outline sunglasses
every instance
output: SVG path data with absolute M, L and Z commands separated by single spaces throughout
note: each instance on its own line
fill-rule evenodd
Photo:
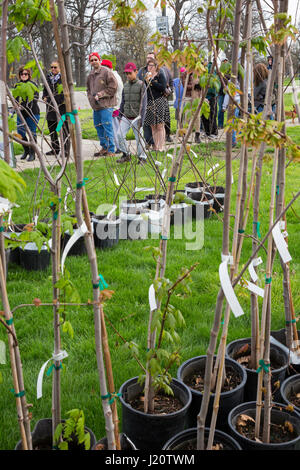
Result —
M 19 75 L 22 76 L 27 76 L 30 75 L 26 72 L 23 72 Z
M 96 62 L 100 59 L 91 59 L 90 62 Z
M 51 66 L 51 68 L 57 69 L 59 67 L 57 66 Z

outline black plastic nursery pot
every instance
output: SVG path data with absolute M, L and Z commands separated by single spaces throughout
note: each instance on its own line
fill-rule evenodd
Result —
M 167 441 L 163 447 L 163 450 L 179 451 L 184 450 L 197 450 L 197 428 L 189 428 L 177 434 Z M 229 435 L 219 430 L 215 430 L 214 439 L 214 445 L 218 445 L 220 447 L 219 450 L 242 450 L 240 444 L 234 439 Z M 209 434 L 209 428 L 205 428 L 204 440 L 206 444 Z
M 289 376 L 291 377 L 285 379 L 281 385 L 280 392 L 282 398 L 282 402 L 288 405 L 292 405 L 295 411 L 299 413 L 300 415 L 300 374 L 296 374 L 296 375 Z M 297 405 L 295 403 L 295 398 L 298 398 Z
M 46 418 L 38 421 L 33 430 L 31 434 L 32 436 L 32 444 L 33 450 L 53 450 L 52 435 L 52 418 Z M 83 444 L 78 445 L 76 438 L 69 443 L 69 451 L 83 451 L 84 449 Z M 96 438 L 93 432 L 87 427 L 85 427 L 85 432 L 88 432 L 90 435 L 90 450 L 94 447 L 96 443 Z M 23 450 L 22 445 L 22 441 L 20 440 L 15 447 L 15 450 Z M 62 422 L 66 422 L 63 419 Z
M 265 443 L 253 440 L 240 433 L 237 428 L 238 419 L 240 415 L 245 415 L 255 420 L 256 414 L 256 402 L 253 401 L 240 404 L 233 409 L 229 414 L 228 419 L 228 423 L 232 437 L 239 442 L 243 450 L 253 451 L 262 450 L 300 450 L 300 415 L 296 412 L 287 410 L 284 404 L 276 403 L 272 403 L 271 416 L 271 436 L 273 435 L 272 430 L 272 425 L 285 425 L 286 422 L 290 423 L 295 433 L 293 438 L 286 442 L 275 442 L 273 437 L 271 437 L 270 443 Z M 262 407 L 261 420 L 261 426 L 263 426 L 263 409 Z
M 170 225 L 182 226 L 186 223 L 191 221 L 193 212 L 192 205 L 191 205 L 184 203 L 180 203 L 176 204 L 172 204 L 172 205 L 170 209 Z
M 193 193 L 189 193 L 186 195 L 192 199 L 196 203 L 192 205 L 192 216 L 193 218 L 197 218 L 198 220 L 202 217 L 206 218 L 210 218 L 212 213 L 212 209 L 214 201 L 210 193 L 204 192 L 194 192 Z M 203 217 L 200 211 L 199 213 L 199 207 L 203 207 Z
M 143 209 L 147 208 L 149 204 L 147 199 L 145 198 L 143 199 L 136 199 L 132 200 L 122 201 L 121 208 L 123 213 L 124 212 L 130 214 L 139 214 L 143 212 Z
M 122 451 L 126 451 L 137 450 L 137 449 L 134 443 L 130 440 L 126 434 L 122 433 L 120 433 L 120 443 L 121 449 Z M 107 437 L 105 437 L 96 442 L 97 443 L 93 446 L 92 450 L 108 450 Z
M 247 377 L 246 372 L 242 366 L 232 359 L 227 357 L 225 360 L 225 368 L 228 373 L 229 369 L 239 377 L 239 384 L 231 390 L 222 392 L 220 396 L 219 408 L 217 420 L 217 428 L 223 431 L 227 431 L 227 418 L 230 410 L 243 401 L 244 397 L 244 390 Z M 192 377 L 200 374 L 203 378 L 204 376 L 207 355 L 194 357 L 184 362 L 179 368 L 177 374 L 177 378 L 183 383 L 187 384 Z M 192 395 L 192 402 L 187 414 L 187 426 L 190 428 L 197 426 L 197 416 L 200 411 L 203 395 L 201 391 L 190 388 Z M 209 426 L 211 419 L 215 394 L 211 392 L 207 415 L 205 426 Z
M 167 414 L 148 414 L 133 408 L 129 402 L 138 397 L 143 391 L 143 387 L 138 382 L 138 377 L 130 379 L 123 384 L 119 390 L 122 409 L 122 430 L 135 445 L 137 449 L 142 450 L 162 449 L 165 442 L 174 435 L 184 429 L 186 415 L 192 399 L 190 389 L 179 381 L 173 378 L 170 385 L 174 393 L 174 396 L 180 400 L 182 404 L 182 408 L 175 412 Z
M 140 214 L 121 212 L 120 216 L 120 220 L 119 239 L 128 240 L 143 240 L 148 238 L 148 219 Z
M 280 399 L 280 391 L 274 384 L 279 381 L 281 384 L 285 378 L 288 366 L 288 354 L 280 347 L 271 343 L 270 348 L 271 376 L 272 391 L 274 391 L 274 397 L 276 400 Z M 247 381 L 245 386 L 244 397 L 246 402 L 256 400 L 257 392 L 257 384 L 258 374 L 256 370 L 245 367 L 242 367 L 246 370 L 247 376 Z M 231 358 L 237 360 L 238 358 L 238 352 L 243 346 L 247 344 L 251 345 L 251 338 L 243 338 L 230 342 L 226 348 L 226 354 Z
M 213 195 L 213 209 L 217 212 L 219 212 L 223 210 L 224 206 L 225 192 L 225 188 L 221 186 L 212 186 L 208 189 L 211 191 L 211 195 Z
M 100 216 L 93 216 L 92 221 L 94 228 L 94 239 L 96 248 L 104 249 L 111 248 L 118 244 L 119 240 L 120 224 L 121 220 L 115 216 L 112 216 L 108 221 L 105 215 Z
M 23 230 L 26 225 L 27 224 L 12 224 L 6 231 L 6 235 L 10 236 L 16 234 L 20 234 Z M 13 249 L 11 249 L 9 262 L 15 264 L 20 265 L 20 249 L 21 248 L 17 247 Z
M 190 182 L 185 184 L 185 191 L 186 193 L 199 192 L 207 191 L 210 186 L 209 184 L 205 184 L 202 182 Z
M 283 328 L 279 330 L 272 330 L 271 332 L 271 336 L 275 338 L 278 341 L 284 346 L 287 347 L 286 334 L 286 330 L 287 329 Z M 296 373 L 300 373 L 300 364 L 294 364 L 291 359 L 290 357 L 290 362 L 286 376 L 292 375 Z M 300 340 L 300 332 L 299 330 L 297 331 L 298 335 L 298 339 Z
M 84 236 L 81 236 L 73 245 L 70 249 L 68 253 L 68 256 L 79 256 L 87 253 L 85 245 Z M 61 238 L 61 252 L 63 253 L 64 249 L 66 246 L 72 235 L 71 235 L 67 232 L 65 232 L 63 236 Z M 75 230 L 78 228 L 76 227 L 73 229 Z
M 27 243 L 24 248 L 20 248 L 20 265 L 25 269 L 31 271 L 33 270 L 42 271 L 47 269 L 50 263 L 51 256 L 50 252 L 45 246 L 41 248 L 40 253 L 34 243 Z

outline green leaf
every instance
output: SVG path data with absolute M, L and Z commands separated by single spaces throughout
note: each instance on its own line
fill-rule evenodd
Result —
M 73 340 L 74 336 L 74 331 L 72 326 L 70 322 L 69 321 L 65 321 L 62 326 L 62 331 L 65 333 L 69 334 L 69 335 Z
M 66 441 L 61 441 L 58 445 L 59 449 L 62 450 L 68 450 L 68 442 Z

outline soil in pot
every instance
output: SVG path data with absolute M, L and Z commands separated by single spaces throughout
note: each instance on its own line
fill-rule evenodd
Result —
M 177 398 L 173 396 L 167 396 L 162 393 L 158 392 L 154 399 L 154 411 L 151 413 L 156 415 L 163 414 L 169 414 L 180 410 L 183 406 L 182 402 Z M 133 400 L 129 401 L 130 406 L 135 409 L 142 412 L 144 411 L 144 397 L 142 393 Z
M 225 361 L 226 379 L 220 398 L 219 408 L 217 422 L 217 428 L 227 432 L 227 418 L 230 410 L 244 399 L 244 389 L 247 377 L 246 372 L 237 362 L 230 358 L 226 357 Z M 192 403 L 189 409 L 186 423 L 188 427 L 195 427 L 197 424 L 197 419 L 201 406 L 204 387 L 203 381 L 205 372 L 206 356 L 198 356 L 185 361 L 179 368 L 177 374 L 178 379 L 182 381 L 191 388 L 192 396 Z M 211 419 L 215 394 L 211 392 L 206 421 L 208 427 Z
M 209 184 L 205 184 L 202 182 L 190 182 L 185 185 L 185 190 L 187 193 L 190 192 L 202 192 L 203 190 L 207 191 L 210 186 Z
M 135 409 L 132 405 L 136 399 L 140 402 L 137 406 L 140 407 L 141 402 L 139 399 L 143 392 L 143 387 L 137 382 L 138 376 L 125 382 L 121 387 L 119 391 L 121 395 L 120 400 L 122 407 L 122 430 L 136 446 L 139 450 L 161 449 L 164 443 L 174 435 L 184 429 L 186 415 L 191 402 L 191 393 L 188 387 L 176 379 L 172 379 L 170 386 L 174 394 L 174 398 L 180 402 L 180 409 L 174 410 L 178 406 L 169 400 L 163 404 L 167 403 L 167 407 L 162 407 L 163 402 L 159 399 L 156 403 L 156 407 L 157 413 L 150 414 L 138 409 Z M 167 413 L 167 408 L 174 411 L 168 412 Z
M 251 342 L 250 338 L 245 338 L 233 341 L 227 345 L 226 351 L 227 355 L 238 362 L 243 367 L 244 367 L 247 373 L 247 381 L 245 387 L 244 396 L 246 402 L 256 400 L 257 388 L 257 377 L 258 375 L 256 369 L 249 368 L 249 364 L 251 351 Z M 270 348 L 270 367 L 272 372 L 271 379 L 273 398 L 276 400 L 280 400 L 280 385 L 285 378 L 288 365 L 288 357 L 284 350 L 278 346 L 271 343 Z
M 243 403 L 234 408 L 229 414 L 228 419 L 231 434 L 241 445 L 243 450 L 298 450 L 300 447 L 300 415 L 293 411 L 288 410 L 283 404 L 277 403 L 272 403 L 271 415 L 270 438 L 270 443 L 265 443 L 255 438 L 255 431 L 256 402 L 251 402 Z M 261 432 L 263 427 L 263 410 L 262 408 L 261 421 Z M 259 436 L 262 437 L 262 431 Z
M 197 450 L 197 428 L 189 428 L 174 436 L 164 445 L 163 450 L 173 450 L 171 451 L 188 450 L 193 451 Z M 238 442 L 234 440 L 231 436 L 219 430 L 215 430 L 213 449 L 218 451 L 223 450 L 241 450 L 241 447 Z M 205 428 L 205 445 L 207 444 L 207 440 L 209 435 L 209 428 Z

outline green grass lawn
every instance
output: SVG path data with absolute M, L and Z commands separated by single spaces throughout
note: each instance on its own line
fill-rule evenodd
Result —
M 141 370 L 109 323 L 128 341 L 133 341 L 139 345 L 141 361 L 145 360 L 147 327 L 149 314 L 148 289 L 155 275 L 155 264 L 151 254 L 143 248 L 150 246 L 158 246 L 159 240 L 148 239 L 135 241 L 121 240 L 114 249 L 97 251 L 99 271 L 115 294 L 104 305 L 110 344 L 116 391 L 125 380 L 140 374 Z M 175 296 L 172 304 L 181 310 L 186 322 L 186 328 L 181 330 L 181 361 L 197 355 L 206 354 L 219 285 L 218 267 L 221 259 L 222 243 L 222 212 L 219 219 L 216 215 L 204 220 L 204 246 L 196 251 L 186 250 L 186 239 L 174 239 L 174 226 L 169 239 L 166 276 L 172 280 L 176 279 L 181 267 L 189 267 L 197 261 L 199 265 L 193 273 L 192 295 L 185 299 Z M 74 332 L 74 338 L 62 333 L 62 348 L 69 352 L 61 376 L 61 394 L 62 418 L 66 418 L 66 411 L 75 408 L 83 409 L 86 419 L 86 425 L 92 429 L 98 439 L 105 434 L 104 421 L 98 379 L 94 340 L 93 313 L 90 307 L 66 307 L 66 318 L 71 322 Z M 52 355 L 53 350 L 52 309 L 47 307 L 29 307 L 15 311 L 14 321 L 21 353 L 27 401 L 32 404 L 32 429 L 39 418 L 51 417 L 51 377 L 44 375 L 42 399 L 36 400 L 36 384 L 40 368 Z M 10 265 L 7 284 L 11 309 L 20 304 L 32 303 L 34 298 L 39 298 L 44 302 L 52 301 L 51 267 L 44 272 L 29 272 L 16 265 Z M 1 408 L 0 423 L 0 449 L 13 449 L 20 437 L 14 396 L 10 391 L 13 387 L 8 350 L 6 356 L 7 364 L 0 364 L 0 370 L 3 379 L 0 385 Z M 86 186 L 90 210 L 95 212 L 99 204 L 113 201 L 115 190 L 109 175 L 116 169 L 120 180 L 124 167 L 115 167 L 112 160 L 100 159 L 93 162 L 85 162 L 85 176 L 89 179 Z M 299 233 L 300 199 L 287 214 L 287 228 L 289 236 L 289 249 L 292 257 L 291 268 L 291 283 L 296 313 L 300 312 L 300 256 Z M 37 186 L 37 199 L 47 200 L 49 193 L 43 177 L 38 181 L 38 170 L 25 170 L 22 174 L 28 186 L 13 212 L 13 222 L 26 223 L 31 221 L 33 194 Z M 83 302 L 93 298 L 88 259 L 84 256 L 67 256 L 66 266 Z M 285 326 L 281 267 L 277 254 L 272 277 L 272 329 L 279 329 Z M 250 300 L 248 291 L 238 286 L 236 292 L 245 314 L 238 318 L 230 317 L 228 341 L 250 335 Z M 267 232 L 272 168 L 272 161 L 267 158 L 264 164 L 260 205 L 261 235 Z M 201 157 L 194 161 L 202 174 L 212 165 L 219 163 L 217 184 L 224 185 L 225 177 L 224 161 L 214 155 L 215 147 L 211 146 L 194 147 Z M 300 171 L 298 163 L 291 163 L 286 170 L 286 203 L 300 186 Z M 154 178 L 152 170 L 138 166 L 135 180 L 131 174 L 129 184 L 144 187 L 153 186 Z M 183 189 L 185 183 L 195 180 L 189 161 L 185 158 L 178 187 Z M 234 210 L 238 179 L 239 161 L 233 160 L 232 215 Z M 251 238 L 245 238 L 240 267 L 246 262 L 251 251 Z M 266 253 L 260 250 L 264 263 L 258 267 L 259 285 L 264 286 Z M 66 171 L 69 179 L 74 185 L 76 181 L 74 169 L 71 164 Z M 252 232 L 252 215 L 251 209 L 246 234 Z M 7 335 L 3 327 L 0 331 L 0 340 L 7 342 Z M 63 178 L 62 199 L 69 183 Z M 69 213 L 74 213 L 74 204 L 68 198 Z M 50 209 L 43 209 L 41 217 L 49 217 Z M 170 371 L 176 376 L 176 365 Z M 165 157 L 159 154 L 158 159 L 164 161 Z M 235 220 L 231 216 L 231 228 Z

